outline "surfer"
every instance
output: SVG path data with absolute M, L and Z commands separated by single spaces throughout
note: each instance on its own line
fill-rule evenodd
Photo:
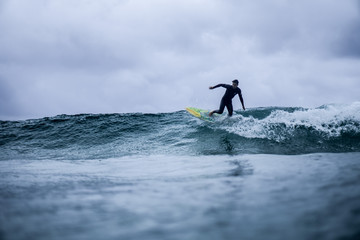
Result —
M 220 107 L 218 110 L 211 111 L 208 116 L 212 116 L 215 113 L 222 114 L 224 110 L 225 106 L 227 107 L 229 117 L 230 116 L 232 116 L 233 112 L 232 98 L 237 94 L 239 95 L 239 98 L 242 105 L 243 110 L 245 110 L 244 102 L 242 97 L 241 90 L 238 86 L 239 83 L 237 79 L 236 79 L 232 81 L 232 85 L 224 84 L 219 84 L 215 86 L 210 86 L 209 89 L 214 89 L 218 87 L 222 87 L 226 88 L 226 91 L 224 95 L 221 100 Z

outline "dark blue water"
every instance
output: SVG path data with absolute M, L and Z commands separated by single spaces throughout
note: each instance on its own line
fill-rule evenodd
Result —
M 95 240 L 141 239 L 152 240 L 166 239 L 183 240 L 235 240 L 328 239 L 333 240 L 360 239 L 360 101 L 346 105 L 329 104 L 316 108 L 284 108 L 278 107 L 256 108 L 238 112 L 230 119 L 224 115 L 212 124 L 195 118 L 183 110 L 171 113 L 147 114 L 92 114 L 64 115 L 21 121 L 0 121 L 0 240 L 36 239 L 40 240 L 77 239 Z
M 329 105 L 314 109 L 292 108 L 281 108 L 275 107 L 250 109 L 243 112 L 237 112 L 233 118 L 222 117 L 214 124 L 203 122 L 194 118 L 184 111 L 156 114 L 100 114 L 62 115 L 46 118 L 22 121 L 0 121 L 0 160 L 19 159 L 103 159 L 133 155 L 169 154 L 174 155 L 182 155 L 257 154 L 300 154 L 322 152 L 353 152 L 360 151 L 360 103 L 355 103 L 351 105 L 342 106 Z

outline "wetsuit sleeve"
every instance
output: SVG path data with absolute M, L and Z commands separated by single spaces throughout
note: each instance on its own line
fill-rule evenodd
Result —
M 245 110 L 244 102 L 240 88 L 238 92 L 238 93 L 241 104 L 242 104 L 243 110 Z
M 226 88 L 226 84 L 219 84 L 215 86 L 214 85 L 213 90 L 215 88 L 222 87 Z

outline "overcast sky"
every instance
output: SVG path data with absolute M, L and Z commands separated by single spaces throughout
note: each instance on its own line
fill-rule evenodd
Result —
M 0 0 L 0 119 L 20 119 L 49 116 L 60 114 L 132 112 L 167 112 L 181 110 L 188 105 L 209 109 L 216 109 L 224 92 L 222 88 L 208 90 L 209 86 L 221 83 L 230 83 L 235 78 L 239 79 L 246 107 L 287 106 L 315 107 L 330 103 L 349 103 L 360 100 L 360 1 L 352 0 L 335 1 L 323 0 L 304 0 L 298 1 L 280 0 L 68 0 Z M 234 109 L 242 108 L 238 98 L 234 98 Z

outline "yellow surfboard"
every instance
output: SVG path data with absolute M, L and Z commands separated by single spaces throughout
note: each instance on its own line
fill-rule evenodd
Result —
M 210 117 L 209 115 L 210 111 L 197 108 L 191 107 L 187 107 L 186 110 L 192 115 L 202 120 L 214 123 L 215 121 L 215 117 L 218 116 L 220 115 L 218 114 L 214 114 Z

